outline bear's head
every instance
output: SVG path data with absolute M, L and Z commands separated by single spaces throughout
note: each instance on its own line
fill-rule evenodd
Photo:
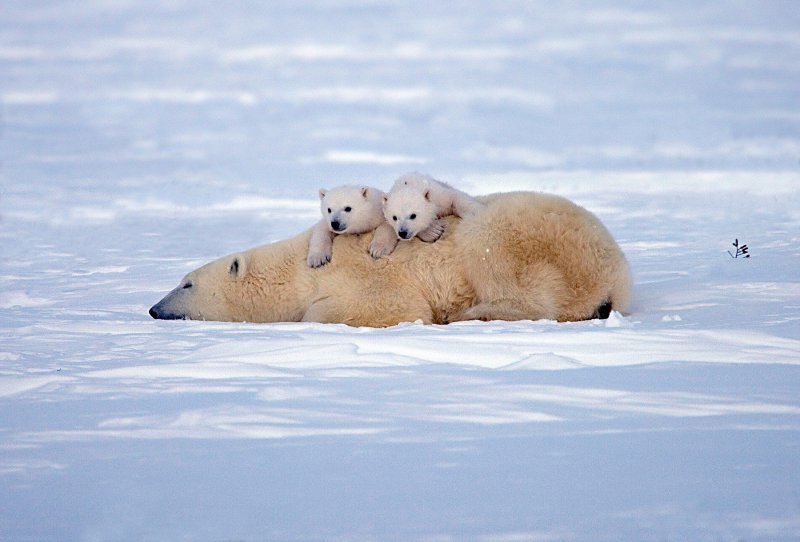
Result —
M 330 190 L 320 189 L 321 209 L 323 217 L 329 230 L 336 234 L 359 234 L 374 230 L 383 220 L 381 192 L 373 188 L 360 186 L 342 186 Z
M 149 314 L 155 319 L 180 319 L 226 321 L 236 320 L 241 310 L 241 284 L 247 272 L 248 255 L 244 254 L 235 254 L 209 263 L 186 275 L 177 286 L 149 310 Z
M 385 219 L 394 229 L 399 239 L 404 240 L 410 240 L 429 227 L 438 217 L 436 206 L 431 200 L 429 187 L 423 184 L 410 183 L 398 186 L 392 190 L 390 194 L 383 196 L 383 212 Z

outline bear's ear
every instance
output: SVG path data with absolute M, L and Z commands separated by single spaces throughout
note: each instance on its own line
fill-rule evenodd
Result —
M 361 193 L 365 200 L 366 199 L 368 198 L 368 187 L 362 187 L 361 189 Z
M 424 194 L 424 197 L 426 201 L 430 201 L 430 190 L 426 190 Z
M 388 196 L 387 194 L 383 194 L 382 199 L 382 203 L 385 207 L 388 202 Z
M 229 267 L 229 276 L 231 279 L 238 280 L 242 278 L 245 274 L 246 270 L 246 258 L 242 255 L 235 255 L 231 261 Z
M 323 188 L 319 189 L 319 196 L 321 200 L 326 196 L 327 192 L 327 190 Z

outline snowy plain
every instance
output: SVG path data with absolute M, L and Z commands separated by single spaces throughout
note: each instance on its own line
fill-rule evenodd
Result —
M 289 2 L 3 1 L 0 20 L 0 541 L 265 541 L 270 540 L 525 541 L 800 541 L 800 14 L 795 2 L 402 2 L 327 0 Z M 146 311 L 188 272 L 213 258 L 294 235 L 318 219 L 317 188 L 357 182 L 383 187 L 408 170 L 425 171 L 475 194 L 524 189 L 560 193 L 599 215 L 621 244 L 635 274 L 636 294 L 631 314 L 582 323 L 500 322 L 424 326 L 410 323 L 386 329 L 291 323 L 264 325 L 152 320 Z M 751 259 L 729 257 L 735 238 L 750 246 Z

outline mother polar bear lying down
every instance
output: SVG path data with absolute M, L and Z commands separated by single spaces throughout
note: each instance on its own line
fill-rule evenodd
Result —
M 218 259 L 186 275 L 179 285 L 149 310 L 153 318 L 261 322 L 304 321 L 380 327 L 415 321 L 438 324 L 467 320 L 538 320 L 575 321 L 607 316 L 611 310 L 626 311 L 631 297 L 631 275 L 625 257 L 608 231 L 593 214 L 563 198 L 536 192 L 497 193 L 479 198 L 487 207 L 461 220 L 449 216 L 445 234 L 436 242 L 426 243 L 415 240 L 401 243 L 391 255 L 376 260 L 367 253 L 373 233 L 335 237 L 333 262 L 315 270 L 306 264 L 310 230 L 293 238 Z

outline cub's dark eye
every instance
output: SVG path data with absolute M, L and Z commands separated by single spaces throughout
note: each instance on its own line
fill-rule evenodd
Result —
M 397 218 L 398 217 L 394 216 L 392 217 L 393 221 L 397 221 Z
M 329 214 L 332 212 L 331 208 L 328 208 L 327 211 Z
M 416 218 L 416 214 L 414 213 L 412 213 L 409 218 L 412 220 L 414 220 Z
M 187 289 L 192 288 L 193 285 L 192 282 L 187 282 L 183 287 L 183 289 Z
M 349 206 L 348 206 L 344 208 L 344 211 L 348 213 L 351 212 L 352 208 Z

